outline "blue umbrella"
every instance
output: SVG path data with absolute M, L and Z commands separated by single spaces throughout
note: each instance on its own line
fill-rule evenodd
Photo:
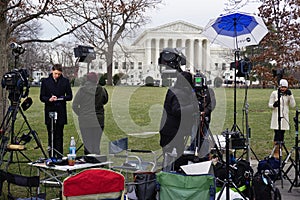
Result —
M 268 30 L 261 17 L 252 14 L 237 12 L 222 15 L 216 19 L 211 20 L 208 24 L 204 29 L 202 33 L 205 36 L 209 39 L 211 43 L 216 43 L 228 47 L 232 49 L 239 49 L 237 48 L 253 45 L 257 45 L 263 38 L 268 32 Z

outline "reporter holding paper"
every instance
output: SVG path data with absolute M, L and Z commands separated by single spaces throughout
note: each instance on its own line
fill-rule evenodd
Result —
M 42 80 L 40 91 L 40 101 L 45 104 L 44 109 L 44 113 L 45 123 L 47 127 L 48 135 L 48 146 L 51 147 L 52 139 L 51 141 L 52 129 L 51 119 L 49 115 L 52 113 L 56 113 L 53 134 L 53 139 L 54 157 L 58 158 L 62 158 L 63 154 L 63 133 L 64 125 L 67 124 L 67 118 L 66 101 L 71 101 L 73 97 L 71 86 L 69 80 L 62 75 L 62 66 L 59 64 L 55 64 L 52 68 L 51 75 L 50 73 L 49 77 Z

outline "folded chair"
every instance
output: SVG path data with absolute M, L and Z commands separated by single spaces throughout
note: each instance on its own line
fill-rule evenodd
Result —
M 40 177 L 38 176 L 25 176 L 17 174 L 14 174 L 7 172 L 1 175 L 4 175 L 5 177 L 6 182 L 7 180 L 8 194 L 8 199 L 11 200 L 17 199 L 22 200 L 28 200 L 32 199 L 39 200 L 43 200 L 46 198 L 46 194 L 43 193 L 39 194 Z M 12 190 L 11 185 L 14 185 L 26 188 L 27 192 L 27 193 L 26 197 L 16 197 L 12 194 Z
M 119 165 L 110 166 L 112 170 L 113 169 L 120 170 L 120 171 L 125 170 L 126 172 L 130 171 L 134 172 L 141 171 L 155 172 L 156 170 L 157 161 L 157 157 L 155 152 L 150 150 L 145 150 L 129 149 L 128 146 L 128 137 L 110 142 L 109 143 L 109 153 L 110 157 L 115 157 L 116 159 L 112 162 L 116 163 L 121 162 L 121 164 Z
M 95 199 L 100 200 L 121 200 L 122 196 L 125 186 L 125 180 L 123 175 L 117 172 L 111 170 L 95 168 L 96 169 L 87 169 L 80 172 L 76 174 L 66 178 L 63 182 L 62 191 L 62 195 L 63 199 L 68 200 L 91 200 Z

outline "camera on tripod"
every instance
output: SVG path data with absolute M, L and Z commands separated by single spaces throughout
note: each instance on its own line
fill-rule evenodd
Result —
M 28 96 L 29 92 L 29 86 L 30 88 L 28 81 L 29 74 L 27 69 L 21 68 L 23 69 L 14 69 L 11 71 L 4 74 L 2 80 L 1 85 L 2 83 L 2 88 L 6 88 L 9 92 L 9 99 L 13 101 L 16 101 L 20 99 L 20 97 L 24 98 Z
M 194 76 L 194 88 L 197 94 L 198 92 L 202 93 L 207 89 L 206 78 L 203 74 L 201 74 L 199 70 L 197 70 L 195 75 Z
M 167 66 L 177 70 L 177 71 L 181 72 L 183 70 L 179 67 L 181 67 L 181 65 L 186 65 L 186 58 L 180 50 L 176 48 L 164 48 L 162 52 L 161 51 L 160 56 L 158 60 L 158 64 L 161 65 Z

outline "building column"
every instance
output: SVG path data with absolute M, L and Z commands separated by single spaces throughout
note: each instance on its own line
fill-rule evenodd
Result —
M 197 62 L 198 64 L 197 69 L 201 70 L 202 71 L 203 71 L 202 60 L 203 52 L 202 54 L 203 51 L 202 40 L 199 39 L 198 45 L 199 49 L 198 47 L 199 50 L 197 58 Z
M 145 49 L 146 49 L 145 56 L 146 57 L 145 61 L 145 65 L 150 65 L 151 63 L 151 39 L 147 39 L 145 43 L 146 44 Z
M 176 48 L 176 44 L 177 40 L 176 39 L 172 39 L 172 48 Z
M 190 70 L 192 73 L 196 71 L 194 71 L 195 66 L 194 55 L 194 41 L 195 40 L 191 39 L 189 41 L 189 56 L 190 64 L 189 66 Z
M 155 39 L 155 61 L 153 63 L 154 66 L 157 66 L 158 64 L 158 60 L 160 51 L 159 44 L 159 39 Z
M 168 39 L 164 39 L 164 47 L 162 48 L 168 48 Z

